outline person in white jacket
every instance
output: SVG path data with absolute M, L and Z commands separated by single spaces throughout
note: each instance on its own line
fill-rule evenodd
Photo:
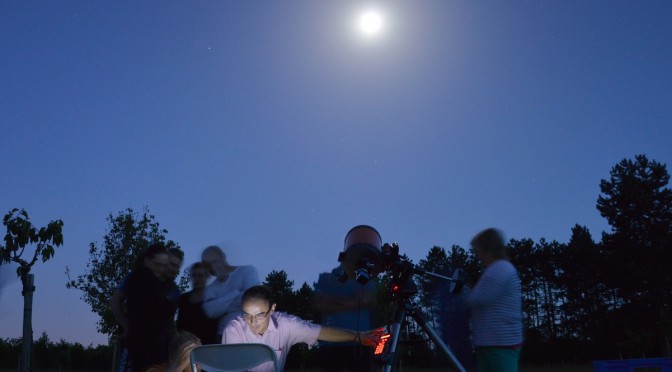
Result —
M 250 265 L 240 266 L 233 266 L 229 264 L 223 251 L 219 246 L 210 246 L 205 248 L 202 254 L 202 261 L 207 267 L 211 274 L 215 276 L 215 280 L 207 286 L 204 291 L 204 295 L 203 310 L 208 317 L 218 320 L 218 324 L 217 339 L 220 340 L 225 326 L 230 320 L 242 314 L 241 300 L 243 292 L 249 288 L 260 283 L 257 271 L 255 267 Z

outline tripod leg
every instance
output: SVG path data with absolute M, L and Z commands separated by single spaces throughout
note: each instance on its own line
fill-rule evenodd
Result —
M 412 309 L 411 313 L 412 317 L 421 328 L 430 338 L 434 342 L 437 347 L 441 349 L 445 356 L 450 360 L 452 364 L 455 369 L 461 372 L 467 372 L 455 356 L 450 350 L 450 349 L 443 341 L 439 336 L 434 329 L 429 326 L 426 321 L 418 311 Z
M 385 364 L 383 371 L 385 372 L 389 372 L 396 368 L 398 360 L 397 346 L 406 313 L 404 304 L 399 303 L 395 312 L 394 318 L 395 322 L 392 324 L 391 331 L 391 336 L 387 350 L 381 359 Z

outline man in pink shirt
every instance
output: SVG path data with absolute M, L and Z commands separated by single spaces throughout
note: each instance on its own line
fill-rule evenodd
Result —
M 314 345 L 318 340 L 325 341 L 340 342 L 357 341 L 366 346 L 373 346 L 377 344 L 378 338 L 373 331 L 359 333 L 355 331 L 318 325 L 289 314 L 275 311 L 276 304 L 273 302 L 271 290 L 265 286 L 258 285 L 247 289 L 242 296 L 242 314 L 228 323 L 224 330 L 222 344 L 249 343 L 260 343 L 268 345 L 276 352 L 280 368 L 283 369 L 291 346 L 297 343 L 305 342 L 309 345 Z M 257 367 L 253 371 L 273 371 L 272 363 L 266 363 Z

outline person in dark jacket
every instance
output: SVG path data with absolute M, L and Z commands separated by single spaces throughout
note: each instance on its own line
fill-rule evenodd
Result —
M 203 309 L 203 298 L 204 291 L 209 275 L 207 267 L 201 262 L 197 262 L 190 267 L 190 276 L 192 284 L 192 290 L 181 295 L 179 299 L 177 322 L 177 328 L 194 334 L 200 339 L 203 344 L 213 344 L 221 342 L 217 338 L 218 323 L 217 319 L 208 318 Z
M 167 273 L 169 262 L 168 252 L 164 244 L 153 244 L 140 254 L 136 262 L 135 268 L 128 276 L 125 285 L 128 325 L 127 344 L 134 371 L 144 371 L 152 365 L 168 362 L 168 346 L 171 334 L 174 330 L 173 321 L 177 307 L 173 297 L 176 287 L 173 281 L 167 280 Z

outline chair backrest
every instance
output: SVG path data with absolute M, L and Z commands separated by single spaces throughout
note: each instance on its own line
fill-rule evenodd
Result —
M 194 348 L 190 354 L 190 363 L 193 372 L 197 371 L 197 363 L 201 367 L 203 371 L 212 372 L 244 371 L 255 367 L 265 362 L 273 362 L 273 371 L 280 372 L 276 352 L 270 347 L 264 344 L 254 343 L 245 343 L 243 344 L 225 344 L 205 345 Z

